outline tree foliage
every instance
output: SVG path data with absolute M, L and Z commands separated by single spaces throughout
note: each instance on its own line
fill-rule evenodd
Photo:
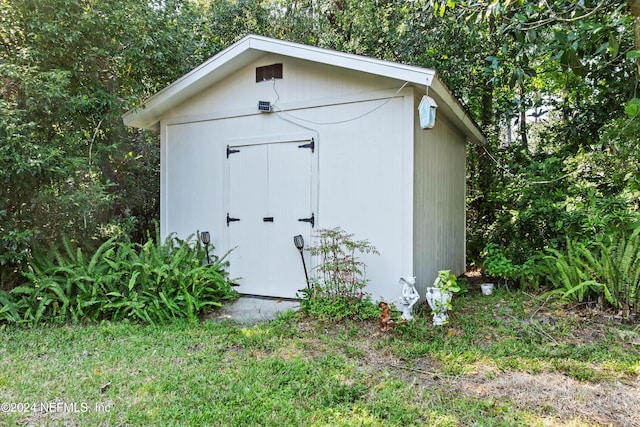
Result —
M 123 128 L 121 114 L 249 32 L 436 69 L 467 106 L 488 137 L 486 143 L 468 147 L 469 217 L 469 259 L 479 262 L 482 249 L 491 242 L 515 265 L 521 265 L 543 247 L 563 248 L 567 238 L 586 241 L 632 227 L 640 220 L 638 165 L 639 121 L 640 11 L 637 0 L 551 0 L 546 2 L 494 0 L 413 0 L 133 0 L 125 2 L 113 0 L 0 0 L 0 257 L 2 286 L 9 288 L 19 283 L 33 249 L 57 245 L 64 235 L 81 244 L 96 247 L 111 236 L 121 234 L 141 242 L 158 214 L 159 154 L 156 134 Z
M 197 3 L 189 1 L 117 1 L 53 0 L 45 2 L 29 0 L 1 0 L 0 5 L 0 164 L 0 259 L 3 286 L 10 287 L 18 283 L 26 261 L 35 247 L 55 246 L 65 236 L 84 245 L 95 247 L 108 237 L 121 234 L 141 241 L 158 216 L 159 154 L 157 135 L 124 128 L 120 117 L 125 111 L 179 77 L 234 40 L 240 31 L 261 31 L 266 14 L 252 2 L 225 2 Z
M 491 168 L 492 179 L 488 187 L 472 175 L 471 188 L 479 191 L 479 195 L 472 193 L 470 246 L 473 259 L 488 240 L 498 244 L 510 259 L 520 264 L 538 250 L 547 247 L 563 247 L 566 236 L 580 240 L 593 240 L 604 234 L 625 231 L 639 220 L 637 186 L 633 179 L 635 158 L 625 146 L 638 146 L 637 117 L 632 115 L 637 94 L 637 71 L 635 67 L 634 15 L 627 5 L 614 1 L 587 1 L 561 0 L 540 2 L 516 1 L 431 2 L 435 14 L 452 17 L 459 25 L 487 24 L 502 42 L 494 52 L 486 57 L 485 71 L 493 96 L 492 127 L 484 127 L 490 137 L 482 151 L 491 153 L 491 161 L 479 163 L 478 156 L 471 156 L 471 166 L 478 169 Z M 614 168 L 624 171 L 622 179 Z M 491 212 L 493 217 L 482 213 Z

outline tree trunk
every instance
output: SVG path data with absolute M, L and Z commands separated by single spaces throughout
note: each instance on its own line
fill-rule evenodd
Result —
M 635 50 L 640 51 L 640 0 L 627 0 L 630 11 L 634 19 L 634 30 L 635 46 Z M 638 70 L 637 77 L 640 81 L 640 57 L 637 60 L 637 66 Z
M 517 88 L 520 98 L 519 117 L 519 131 L 521 139 L 521 143 L 522 149 L 525 154 L 529 154 L 528 138 L 527 133 L 527 129 L 526 106 L 524 96 L 525 91 L 522 85 L 519 85 Z
M 493 170 L 495 165 L 486 151 L 486 146 L 477 143 L 475 147 L 477 163 L 477 189 L 480 195 L 477 201 L 476 208 L 479 221 L 487 226 L 491 225 L 495 220 L 495 210 L 489 196 L 492 191 L 494 176 Z M 481 88 L 482 109 L 479 118 L 481 127 L 486 132 L 490 130 L 493 124 L 493 95 L 494 87 L 493 83 L 490 79 Z M 489 34 L 495 34 L 495 22 L 492 15 L 489 19 Z M 490 141 L 486 141 L 487 146 Z

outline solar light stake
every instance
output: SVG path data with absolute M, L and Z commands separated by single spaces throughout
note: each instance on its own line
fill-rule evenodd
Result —
M 294 244 L 300 253 L 302 260 L 303 265 L 307 284 L 307 288 L 310 288 L 308 274 L 307 272 L 306 265 L 303 253 L 304 245 L 304 240 L 302 235 L 298 235 L 294 236 Z
M 207 259 L 207 263 L 210 264 L 210 260 L 209 256 L 208 245 L 210 242 L 210 234 L 208 231 L 204 231 L 200 233 L 200 238 L 202 242 L 205 246 L 205 248 Z

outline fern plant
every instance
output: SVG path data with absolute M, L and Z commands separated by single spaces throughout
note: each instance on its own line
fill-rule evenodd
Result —
M 130 319 L 147 323 L 160 323 L 176 318 L 186 318 L 194 322 L 202 312 L 216 306 L 220 306 L 223 300 L 233 298 L 237 295 L 227 278 L 225 257 L 214 257 L 213 264 L 204 264 L 205 253 L 199 241 L 190 236 L 187 240 L 180 240 L 171 236 L 162 243 L 157 239 L 149 239 L 144 245 L 110 239 L 105 242 L 89 257 L 71 242 L 65 239 L 60 250 L 34 254 L 30 262 L 31 269 L 24 274 L 29 283 L 0 294 L 0 321 L 35 325 L 43 321 L 69 322 Z
M 549 249 L 540 270 L 542 274 L 565 298 L 582 302 L 592 298 L 598 298 L 628 316 L 632 313 L 637 313 L 640 307 L 640 226 L 630 234 L 614 236 L 589 246 L 579 242 L 567 242 L 567 247 L 565 252 Z

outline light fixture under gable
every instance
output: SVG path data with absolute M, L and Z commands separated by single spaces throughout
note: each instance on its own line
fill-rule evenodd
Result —
M 430 97 L 425 95 L 423 96 L 418 108 L 420 120 L 420 127 L 423 129 L 430 129 L 434 127 L 435 123 L 437 104 L 434 99 Z

